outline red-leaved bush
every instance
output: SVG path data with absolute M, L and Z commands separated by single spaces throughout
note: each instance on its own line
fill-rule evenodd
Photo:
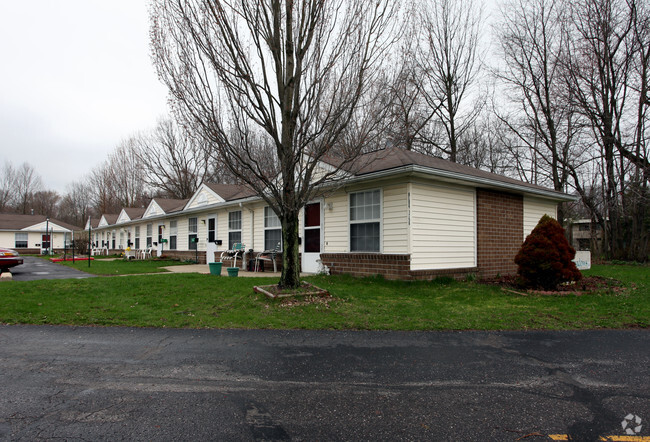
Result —
M 581 279 L 582 275 L 572 260 L 575 256 L 575 249 L 571 247 L 565 236 L 563 227 L 554 219 L 545 214 L 525 240 L 514 261 L 518 266 L 518 273 L 524 286 L 532 288 L 542 288 L 546 290 L 553 290 L 561 283 L 571 281 L 577 281 Z

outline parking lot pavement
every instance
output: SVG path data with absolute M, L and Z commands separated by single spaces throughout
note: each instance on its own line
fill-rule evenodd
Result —
M 555 440 L 592 441 L 603 440 L 650 441 L 647 423 L 650 419 L 650 336 L 647 330 L 609 330 L 553 332 L 384 332 L 280 330 L 193 330 L 44 326 L 0 326 L 0 440 L 144 440 L 297 441 L 328 440 L 544 441 Z
M 23 264 L 10 269 L 13 276 L 13 280 L 18 281 L 29 281 L 45 279 L 79 279 L 92 277 L 96 276 L 55 263 L 53 263 L 48 260 L 40 258 L 27 256 L 23 256 L 24 262 Z

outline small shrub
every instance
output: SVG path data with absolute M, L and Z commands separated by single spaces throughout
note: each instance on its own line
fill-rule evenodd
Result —
M 544 215 L 525 241 L 515 258 L 515 262 L 518 266 L 518 271 L 522 284 L 527 287 L 542 288 L 546 290 L 553 290 L 561 283 L 571 281 L 577 281 L 581 279 L 582 275 L 572 260 L 575 256 L 575 249 L 571 247 L 566 238 L 563 229 L 559 223 L 548 215 Z

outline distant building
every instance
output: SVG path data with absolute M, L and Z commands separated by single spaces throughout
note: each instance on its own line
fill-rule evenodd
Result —
M 569 227 L 571 245 L 577 250 L 591 251 L 595 252 L 602 249 L 602 240 L 603 238 L 601 226 L 597 223 L 593 222 L 589 219 L 580 219 L 572 222 Z
M 14 249 L 23 254 L 40 254 L 48 248 L 55 250 L 63 250 L 65 246 L 69 249 L 72 238 L 72 232 L 81 228 L 41 215 L 0 214 L 0 247 L 4 247 Z

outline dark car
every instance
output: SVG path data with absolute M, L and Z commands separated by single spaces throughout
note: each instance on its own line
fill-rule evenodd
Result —
M 19 253 L 11 249 L 0 248 L 0 271 L 6 271 L 8 268 L 23 264 L 23 260 L 20 256 Z

